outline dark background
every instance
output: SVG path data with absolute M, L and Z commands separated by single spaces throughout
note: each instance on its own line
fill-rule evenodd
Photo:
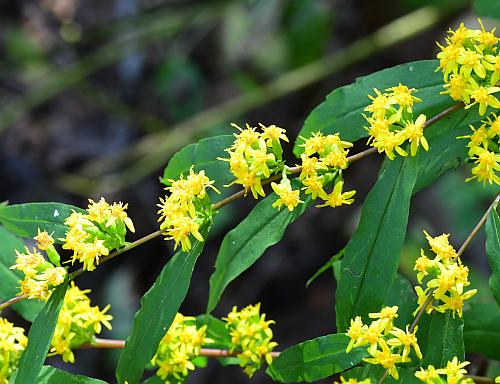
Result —
M 476 26 L 475 17 L 467 2 L 340 0 L 243 1 L 85 0 L 0 1 L 0 201 L 7 200 L 12 204 L 34 201 L 57 201 L 84 206 L 88 197 L 129 202 L 129 214 L 138 230 L 131 241 L 157 229 L 156 203 L 163 192 L 158 179 L 171 154 L 191 142 L 212 135 L 232 132 L 229 122 L 276 124 L 287 129 L 293 141 L 308 114 L 332 89 L 354 82 L 355 78 L 405 62 L 436 57 L 436 40 L 442 41 L 448 26 L 456 27 L 461 20 Z M 275 335 L 281 349 L 301 341 L 334 332 L 334 280 L 329 270 L 306 290 L 305 281 L 346 243 L 355 228 L 364 198 L 374 183 L 382 157 L 374 155 L 350 166 L 345 185 L 358 191 L 355 205 L 334 209 L 311 209 L 288 228 L 283 241 L 267 250 L 261 259 L 228 288 L 214 314 L 223 317 L 234 305 L 243 306 L 260 301 L 269 318 L 276 320 Z M 414 197 L 410 215 L 410 225 L 400 271 L 412 280 L 411 263 L 424 245 L 423 228 L 435 235 L 452 231 L 452 242 L 458 248 L 493 197 L 493 189 L 463 182 L 470 170 L 464 168 L 446 174 L 438 183 Z M 105 337 L 126 338 L 140 298 L 172 254 L 171 245 L 158 238 L 78 279 L 79 287 L 93 289 L 92 299 L 101 306 L 111 302 L 114 328 Z M 224 208 L 198 262 L 182 312 L 191 316 L 204 312 L 208 295 L 208 282 L 222 237 L 256 205 L 251 197 Z M 436 2 L 441 7 L 431 28 L 388 49 L 376 49 L 360 61 L 343 49 L 399 17 Z M 75 365 L 64 365 L 59 358 L 50 359 L 53 365 L 113 382 L 117 351 L 77 351 Z M 222 368 L 212 360 L 207 368 L 195 371 L 188 381 L 192 383 L 245 383 L 249 381 L 237 366 Z M 485 284 L 486 269 L 482 233 L 465 254 L 466 263 L 472 263 L 477 284 Z M 297 86 L 304 76 L 284 82 L 293 89 L 274 94 L 278 87 L 265 85 L 308 65 L 317 80 Z M 260 371 L 251 381 L 257 383 L 272 382 Z M 290 165 L 294 164 L 290 146 L 285 149 Z M 335 69 L 340 60 L 346 60 L 343 70 Z M 363 149 L 363 143 L 357 143 L 354 152 Z M 13 313 L 7 315 L 22 324 Z M 332 61 L 328 54 L 338 53 Z

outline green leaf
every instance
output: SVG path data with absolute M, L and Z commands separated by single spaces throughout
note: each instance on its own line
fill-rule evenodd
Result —
M 0 226 L 0 303 L 8 300 L 18 295 L 20 282 L 23 278 L 22 272 L 14 270 L 8 268 L 15 264 L 16 256 L 15 250 L 24 251 L 24 243 L 18 238 Z M 32 322 L 43 306 L 44 302 L 34 299 L 29 300 L 22 300 L 11 307 L 25 319 Z
M 424 358 L 422 366 L 426 367 L 432 365 L 437 368 L 445 367 L 448 361 L 450 361 L 456 356 L 459 361 L 464 361 L 465 356 L 464 347 L 464 338 L 463 334 L 464 320 L 456 315 L 454 319 L 450 310 L 443 313 L 436 312 L 432 313 L 427 338 L 426 349 L 422 351 Z
M 500 218 L 495 208 L 491 210 L 488 216 L 485 229 L 486 231 L 486 252 L 488 259 L 488 261 L 492 271 L 489 281 L 490 290 L 499 306 L 500 306 Z
M 68 280 L 54 289 L 49 299 L 32 324 L 28 336 L 28 344 L 21 356 L 15 384 L 35 383 L 47 355 L 57 322 L 59 313 L 68 287 Z
M 425 134 L 430 146 L 429 151 L 419 150 L 418 178 L 414 190 L 414 194 L 431 184 L 447 171 L 456 168 L 465 163 L 468 156 L 466 144 L 466 140 L 456 138 L 472 133 L 469 124 L 476 125 L 480 122 L 481 118 L 477 113 L 473 113 L 469 110 L 460 109 L 454 112 L 425 129 Z
M 276 358 L 268 368 L 266 372 L 273 380 L 286 383 L 297 382 L 311 382 L 325 378 L 350 368 L 361 362 L 363 358 L 369 356 L 366 348 L 354 348 L 348 354 L 345 351 L 350 339 L 344 334 L 332 334 L 303 342 L 286 349 Z
M 500 360 L 500 308 L 493 302 L 489 303 L 485 303 L 471 304 L 469 308 L 464 311 L 464 339 L 467 353 L 478 353 L 493 359 Z
M 340 261 L 344 254 L 345 248 L 342 248 L 338 253 L 331 257 L 329 261 L 328 261 L 321 267 L 315 273 L 306 283 L 306 287 L 307 287 L 318 277 L 326 271 L 331 268 L 333 268 L 334 264 L 340 262 Z
M 398 158 L 387 161 L 379 179 L 366 198 L 363 208 L 359 225 L 346 247 L 345 253 L 341 266 L 341 274 L 336 293 L 336 305 L 337 327 L 339 331 L 345 331 L 348 327 L 351 319 L 358 315 L 362 316 L 366 322 L 369 312 L 378 312 L 384 304 L 389 290 L 382 288 L 391 285 L 397 273 L 402 246 L 405 238 L 411 196 L 417 174 L 417 158 Z
M 80 375 L 76 375 L 51 366 L 43 366 L 36 380 L 36 384 L 106 384 L 106 382 L 101 380 L 96 379 Z M 16 372 L 10 379 L 10 383 L 14 383 L 14 380 L 16 376 Z
M 158 376 L 155 374 L 144 381 L 143 384 L 165 384 L 164 380 L 163 380 Z
M 398 327 L 404 329 L 406 325 L 411 324 L 413 320 L 413 313 L 417 306 L 417 297 L 410 282 L 404 276 L 397 274 L 395 279 L 394 279 L 384 304 L 388 306 L 398 306 L 398 317 L 394 320 L 394 324 Z
M 491 0 L 474 0 L 474 8 L 477 14 L 484 17 L 490 18 L 494 18 L 500 20 L 500 2 Z
M 229 349 L 231 342 L 231 338 L 225 322 L 213 316 L 208 314 L 196 316 L 196 323 L 197 327 L 200 327 L 206 325 L 207 329 L 206 336 L 214 341 L 214 343 L 211 343 L 207 346 L 210 348 Z
M 48 202 L 46 203 L 31 203 L 3 206 L 0 207 L 0 222 L 10 231 L 19 236 L 26 238 L 32 238 L 37 235 L 37 229 L 44 230 L 51 234 L 58 243 L 60 238 L 64 238 L 67 228 L 63 221 L 70 215 L 72 211 L 85 212 L 81 209 L 74 206 L 58 203 Z
M 189 172 L 190 168 L 194 165 L 194 171 L 198 172 L 204 170 L 206 175 L 215 182 L 215 186 L 219 188 L 226 184 L 229 184 L 234 178 L 229 169 L 228 162 L 216 159 L 229 157 L 225 149 L 231 146 L 235 139 L 233 135 L 221 135 L 203 139 L 196 143 L 189 144 L 174 155 L 173 155 L 164 171 L 162 182 L 166 185 L 170 185 L 167 179 L 178 179 L 182 173 L 185 177 Z
M 417 103 L 414 107 L 415 117 L 422 112 L 429 117 L 434 115 L 455 103 L 448 96 L 438 94 L 442 89 L 443 83 L 442 74 L 434 72 L 438 65 L 438 60 L 422 60 L 408 63 L 382 70 L 361 78 L 357 79 L 355 83 L 345 86 L 336 89 L 328 95 L 325 101 L 315 108 L 307 118 L 299 135 L 306 138 L 310 137 L 315 132 L 320 131 L 326 134 L 339 133 L 343 140 L 355 141 L 367 136 L 367 131 L 362 127 L 366 126 L 366 122 L 362 115 L 366 106 L 371 102 L 367 95 L 374 95 L 373 87 L 382 91 L 387 88 L 403 83 L 409 87 L 418 89 L 417 96 L 422 99 L 423 103 Z M 298 139 L 295 143 L 293 152 L 298 158 L 303 151 L 302 147 L 298 146 L 304 141 Z
M 291 212 L 285 208 L 278 210 L 271 205 L 279 198 L 274 192 L 257 204 L 247 217 L 225 236 L 221 245 L 215 264 L 215 270 L 210 279 L 210 288 L 207 312 L 211 312 L 215 308 L 228 284 L 257 261 L 267 248 L 281 240 L 287 226 L 298 218 L 305 210 L 310 202 L 310 198 L 308 198 Z M 298 189 L 298 181 L 292 180 L 292 188 Z
M 160 341 L 168 330 L 177 312 L 187 293 L 195 263 L 203 248 L 204 243 L 195 240 L 189 252 L 177 252 L 165 266 L 151 288 L 144 295 L 141 300 L 141 307 L 134 317 L 132 333 L 127 339 L 119 360 L 116 372 L 116 376 L 119 383 L 138 383 L 143 375 L 144 370 L 156 352 Z M 205 228 L 200 232 L 205 239 L 209 228 Z

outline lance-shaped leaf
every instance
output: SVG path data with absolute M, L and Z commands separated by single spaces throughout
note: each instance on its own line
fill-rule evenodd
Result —
M 68 286 L 68 281 L 66 281 L 54 289 L 49 299 L 32 324 L 28 336 L 28 344 L 21 356 L 15 384 L 20 384 L 35 383 L 46 358 L 55 329 L 60 311 Z
M 277 196 L 274 192 L 257 204 L 247 217 L 224 237 L 215 264 L 215 270 L 210 279 L 210 289 L 207 307 L 208 313 L 214 309 L 228 284 L 257 261 L 263 254 L 267 248 L 281 240 L 288 225 L 298 218 L 305 210 L 310 202 L 308 198 L 291 212 L 284 207 L 279 211 L 271 205 L 277 200 Z M 301 188 L 298 181 L 294 180 L 291 185 L 295 189 Z
M 313 382 L 336 374 L 352 367 L 361 362 L 363 358 L 369 356 L 366 348 L 361 347 L 352 349 L 349 353 L 346 353 L 346 348 L 350 340 L 350 338 L 344 334 L 333 334 L 306 341 L 288 348 L 283 351 L 272 363 L 268 368 L 266 372 L 273 380 L 285 383 L 300 382 Z
M 116 376 L 119 383 L 138 383 L 142 377 L 144 370 L 156 352 L 160 341 L 168 330 L 177 312 L 187 293 L 196 261 L 202 250 L 204 243 L 195 240 L 190 252 L 177 252 L 163 269 L 153 285 L 144 295 L 141 300 L 141 307 L 134 317 L 132 333 L 127 339 L 119 360 L 116 372 Z M 207 238 L 208 228 L 204 228 L 201 232 L 203 237 Z
M 310 137 L 315 132 L 320 131 L 326 134 L 339 133 L 343 140 L 354 141 L 367 136 L 367 132 L 363 127 L 368 125 L 363 117 L 364 109 L 371 102 L 367 95 L 374 95 L 373 87 L 383 92 L 386 88 L 392 87 L 402 83 L 409 87 L 418 89 L 416 96 L 422 99 L 423 103 L 415 103 L 414 112 L 417 117 L 420 112 L 432 117 L 454 103 L 447 95 L 438 94 L 442 89 L 443 83 L 442 74 L 434 72 L 438 64 L 438 60 L 424 60 L 404 64 L 382 70 L 361 78 L 357 79 L 355 83 L 335 89 L 327 96 L 325 101 L 315 108 L 307 118 L 299 135 L 306 138 Z M 299 146 L 303 141 L 299 139 L 295 142 L 294 153 L 298 157 L 304 150 Z
M 106 384 L 106 382 L 101 380 L 96 379 L 81 375 L 76 375 L 51 366 L 43 366 L 36 380 L 36 384 Z M 15 372 L 9 381 L 13 383 L 17 374 Z
M 383 288 L 391 285 L 396 275 L 402 246 L 405 238 L 411 196 L 417 175 L 417 158 L 398 158 L 394 160 L 387 161 L 379 179 L 366 198 L 363 208 L 359 226 L 346 247 L 341 266 L 341 274 L 336 293 L 336 305 L 337 327 L 339 331 L 345 331 L 349 325 L 350 320 L 359 314 L 366 321 L 369 312 L 378 312 L 383 305 L 388 294 L 388 290 Z
M 10 266 L 15 265 L 16 255 L 15 250 L 22 252 L 24 251 L 24 243 L 18 238 L 1 226 L 0 227 L 0 303 L 17 296 L 20 292 L 19 291 L 20 282 L 24 277 L 22 272 L 10 269 Z M 32 322 L 36 316 L 40 311 L 44 303 L 39 300 L 31 299 L 33 300 L 22 300 L 11 307 L 25 319 Z
M 452 316 L 451 311 L 447 311 L 443 313 L 436 312 L 432 313 L 430 321 L 428 322 L 429 326 L 428 330 L 423 329 L 422 335 L 427 335 L 427 341 L 422 352 L 424 357 L 422 366 L 426 367 L 432 365 L 437 368 L 446 366 L 447 362 L 452 360 L 456 356 L 459 361 L 464 361 L 465 356 L 464 347 L 464 334 L 463 336 L 464 320 L 456 315 Z M 417 338 L 421 339 L 420 332 L 420 328 Z
M 500 217 L 496 209 L 492 209 L 488 216 L 486 224 L 486 252 L 488 259 L 488 261 L 492 271 L 489 281 L 490 289 L 499 306 L 500 306 Z
M 0 222 L 11 232 L 19 236 L 27 238 L 32 238 L 37 235 L 37 229 L 45 230 L 50 234 L 52 234 L 57 243 L 59 238 L 63 238 L 67 230 L 67 226 L 64 223 L 65 219 L 70 215 L 72 211 L 85 212 L 77 207 L 60 203 L 47 202 L 45 203 L 28 203 L 24 204 L 0 206 Z
M 169 161 L 167 166 L 164 171 L 162 182 L 166 185 L 170 185 L 169 179 L 178 179 L 181 174 L 185 176 L 188 174 L 191 167 L 197 172 L 204 170 L 206 175 L 215 182 L 215 185 L 219 188 L 233 180 L 234 178 L 229 169 L 229 163 L 218 159 L 229 157 L 225 149 L 231 146 L 235 138 L 233 135 L 221 135 L 203 139 L 196 143 L 190 144 L 185 147 L 175 154 Z

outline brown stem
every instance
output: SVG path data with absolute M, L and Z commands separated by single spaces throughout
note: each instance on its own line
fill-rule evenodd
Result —
M 494 379 L 486 377 L 481 376 L 467 375 L 466 376 L 466 377 L 471 379 L 475 382 L 473 383 L 484 384 L 493 384 L 495 383 Z
M 162 231 L 158 230 L 139 239 L 120 249 L 114 252 L 107 256 L 100 258 L 99 265 L 111 259 L 140 245 L 148 241 L 161 235 Z M 70 278 L 72 279 L 80 275 L 84 272 L 84 268 L 80 268 L 70 274 Z
M 79 349 L 123 349 L 125 345 L 125 340 L 107 339 L 95 338 L 92 343 L 85 344 L 80 346 Z M 200 353 L 201 356 L 212 357 L 226 357 L 237 356 L 238 353 L 223 349 L 201 348 Z M 279 356 L 279 352 L 271 352 L 271 355 L 273 358 Z
M 4 302 L 0 304 L 0 310 L 2 310 L 14 304 L 27 298 L 26 295 L 22 294 L 21 294 Z
M 490 212 L 500 201 L 500 193 L 499 193 L 483 215 L 477 224 L 466 239 L 462 245 L 457 253 L 457 258 L 460 257 L 484 224 L 485 223 Z M 417 313 L 415 318 L 409 329 L 409 332 L 413 332 L 421 318 L 426 309 L 431 302 L 433 298 L 435 288 L 430 291 L 429 295 L 424 303 Z M 388 374 L 388 370 L 386 370 L 384 374 L 380 379 L 379 384 L 383 383 Z
M 101 264 L 156 237 L 160 236 L 162 231 L 159 230 L 148 235 L 114 252 L 108 256 L 101 258 L 100 263 Z M 424 128 L 425 128 L 442 119 L 454 111 L 463 107 L 463 103 L 458 103 L 439 113 L 424 123 Z M 218 210 L 228 204 L 246 195 L 245 190 L 241 190 L 212 205 L 212 210 Z M 375 148 L 370 148 L 347 158 L 348 162 L 351 163 L 361 159 L 377 151 Z M 20 295 L 5 302 L 0 304 L 0 310 L 8 307 L 13 304 L 26 298 L 24 295 Z M 275 175 L 263 181 L 262 184 L 265 185 L 280 179 L 282 175 Z M 287 172 L 293 174 L 301 172 L 301 166 L 295 166 L 297 167 L 286 168 Z M 70 278 L 74 278 L 80 275 L 84 272 L 83 268 L 79 268 L 79 269 L 70 274 Z

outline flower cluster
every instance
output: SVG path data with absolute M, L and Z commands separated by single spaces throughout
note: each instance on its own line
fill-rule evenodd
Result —
M 232 126 L 239 130 L 239 134 L 234 134 L 235 140 L 232 146 L 226 149 L 229 155 L 229 159 L 223 158 L 219 159 L 229 162 L 231 173 L 235 176 L 235 180 L 229 185 L 238 184 L 242 185 L 246 193 L 251 192 L 254 198 L 265 195 L 262 185 L 262 180 L 269 178 L 271 175 L 282 171 L 284 167 L 282 157 L 283 151 L 281 145 L 281 140 L 288 142 L 288 138 L 285 134 L 286 130 L 274 125 L 267 126 L 260 124 L 260 130 L 247 124 L 245 129 L 241 128 L 233 122 Z
M 427 304 L 425 310 L 428 314 L 434 310 L 444 312 L 450 309 L 455 317 L 455 311 L 461 318 L 464 301 L 474 296 L 477 292 L 476 288 L 465 292 L 463 288 L 469 285 L 468 276 L 469 271 L 467 267 L 463 265 L 455 250 L 448 240 L 449 234 L 443 234 L 433 238 L 425 231 L 426 238 L 435 256 L 432 260 L 426 256 L 423 250 L 421 250 L 421 256 L 416 260 L 414 270 L 417 270 L 417 280 L 421 285 L 425 277 L 426 283 L 426 288 L 424 289 L 420 286 L 415 287 L 418 298 L 418 307 L 415 313 L 419 311 L 423 306 Z M 429 301 L 429 295 L 432 295 L 433 299 Z M 439 303 L 435 303 L 436 299 Z
M 423 132 L 425 127 L 426 119 L 425 115 L 421 114 L 415 119 L 413 113 L 413 106 L 415 102 L 419 102 L 422 100 L 412 95 L 416 90 L 401 84 L 387 89 L 382 93 L 375 88 L 375 96 L 368 95 L 373 102 L 364 109 L 372 115 L 364 116 L 369 125 L 366 129 L 370 136 L 368 143 L 377 149 L 379 153 L 385 152 L 388 158 L 393 160 L 395 156 L 395 152 L 402 156 L 407 156 L 408 153 L 401 147 L 407 140 L 410 144 L 410 152 L 411 156 L 415 156 L 420 145 L 426 152 L 429 147 Z
M 17 368 L 20 357 L 27 344 L 28 340 L 24 333 L 24 328 L 16 327 L 6 319 L 0 318 L 0 384 L 7 384 L 11 375 Z
M 9 268 L 16 269 L 24 273 L 24 278 L 20 283 L 20 287 L 21 293 L 30 299 L 36 298 L 37 299 L 45 300 L 49 297 L 49 293 L 51 289 L 63 283 L 66 277 L 67 273 L 66 269 L 60 266 L 60 257 L 53 245 L 54 239 L 45 231 L 38 230 L 38 235 L 34 238 L 37 242 L 38 251 L 34 246 L 31 251 L 26 247 L 24 252 L 16 251 L 16 263 Z M 40 251 L 45 251 L 50 261 L 46 260 Z
M 131 232 L 135 232 L 134 226 L 132 221 L 127 215 L 126 210 L 129 204 L 118 203 L 108 204 L 102 197 L 99 201 L 95 202 L 89 199 L 89 203 L 87 213 L 73 211 L 71 215 L 64 222 L 69 228 L 64 239 L 63 249 L 73 250 L 72 262 L 78 261 L 83 263 L 83 270 L 93 271 L 99 263 L 99 257 L 108 255 L 111 250 L 120 248 L 126 245 L 125 236 L 128 228 Z
M 91 343 L 94 335 L 101 332 L 103 326 L 111 330 L 110 320 L 114 317 L 106 313 L 111 306 L 108 305 L 100 311 L 99 306 L 91 306 L 90 298 L 87 295 L 91 290 L 81 290 L 71 281 L 71 286 L 66 293 L 55 330 L 51 343 L 50 355 L 62 355 L 63 361 L 73 363 L 74 359 L 73 349 L 87 343 Z
M 152 364 L 158 367 L 156 374 L 167 383 L 176 382 L 184 382 L 190 371 L 195 369 L 193 361 L 200 353 L 201 346 L 213 341 L 206 337 L 206 326 L 197 328 L 194 317 L 186 317 L 178 312 L 168 331 L 160 342 L 158 349 L 152 360 Z
M 307 139 L 301 138 L 305 141 L 301 146 L 305 149 L 301 157 L 301 171 L 299 178 L 304 187 L 302 189 L 314 199 L 318 197 L 324 200 L 323 204 L 316 206 L 321 207 L 327 206 L 337 207 L 343 204 L 350 204 L 354 201 L 352 198 L 356 191 L 342 192 L 343 187 L 342 170 L 346 169 L 348 165 L 347 155 L 352 143 L 346 141 L 342 141 L 338 133 L 324 136 L 321 132 L 317 132 Z M 324 188 L 334 183 L 333 190 L 329 193 Z
M 469 157 L 476 163 L 472 169 L 473 176 L 467 179 L 466 182 L 477 178 L 477 181 L 490 184 L 495 183 L 500 186 L 500 177 L 498 173 L 500 170 L 500 119 L 495 113 L 482 122 L 482 125 L 476 129 L 470 124 L 473 134 L 460 137 L 469 139 L 469 143 L 467 144 Z
M 500 78 L 500 56 L 497 52 L 497 44 L 500 39 L 494 35 L 495 30 L 486 31 L 480 19 L 481 30 L 466 28 L 462 22 L 456 31 L 449 29 L 445 47 L 437 43 L 441 50 L 437 55 L 440 62 L 438 69 L 443 72 L 446 90 L 442 93 L 449 94 L 452 99 L 465 103 L 467 109 L 478 103 L 480 115 L 484 115 L 488 106 L 495 108 L 500 108 L 500 102 L 495 95 L 500 89 L 496 86 Z
M 334 384 L 344 384 L 342 383 L 351 384 L 372 384 L 372 383 L 371 379 L 367 378 L 362 380 L 361 381 L 354 378 L 347 379 L 347 381 L 342 375 L 340 378 L 341 381 L 339 382 L 335 381 Z
M 379 364 L 390 372 L 388 373 L 398 381 L 399 375 L 395 364 L 410 362 L 409 354 L 412 348 L 418 358 L 422 360 L 422 355 L 417 342 L 416 334 L 418 327 L 410 331 L 406 326 L 406 331 L 394 326 L 393 321 L 397 317 L 398 306 L 392 307 L 384 307 L 379 313 L 370 313 L 369 317 L 375 319 L 369 324 L 363 324 L 360 315 L 351 320 L 350 326 L 347 332 L 347 336 L 351 339 L 345 351 L 348 352 L 355 347 L 368 346 L 367 351 L 372 357 L 363 359 L 365 361 L 372 364 Z
M 430 364 L 427 369 L 421 368 L 415 375 L 418 379 L 427 384 L 444 384 L 448 383 L 461 384 L 474 384 L 474 379 L 463 377 L 468 372 L 463 368 L 471 363 L 465 361 L 460 363 L 457 357 L 453 357 L 452 361 L 448 361 L 445 368 L 436 369 Z M 446 375 L 446 380 L 445 380 L 439 375 Z
M 260 368 L 264 360 L 270 365 L 272 361 L 271 351 L 277 346 L 276 342 L 271 341 L 273 337 L 273 333 L 269 326 L 275 322 L 272 320 L 265 320 L 265 314 L 260 314 L 260 303 L 255 305 L 250 305 L 239 311 L 234 307 L 224 320 L 231 337 L 231 343 L 230 352 L 236 352 L 241 366 L 250 378 Z
M 164 199 L 160 198 L 159 210 L 158 213 L 161 217 L 157 221 L 161 221 L 160 228 L 166 236 L 166 240 L 174 240 L 176 249 L 180 243 L 183 251 L 187 251 L 191 249 L 191 245 L 190 234 L 199 241 L 203 242 L 204 240 L 199 230 L 203 223 L 210 219 L 210 215 L 211 209 L 210 199 L 207 193 L 207 188 L 211 188 L 218 192 L 213 183 L 205 174 L 202 169 L 199 173 L 195 173 L 192 166 L 189 174 L 185 179 L 182 174 L 179 180 L 175 180 L 169 179 L 170 186 L 164 188 L 170 193 Z

